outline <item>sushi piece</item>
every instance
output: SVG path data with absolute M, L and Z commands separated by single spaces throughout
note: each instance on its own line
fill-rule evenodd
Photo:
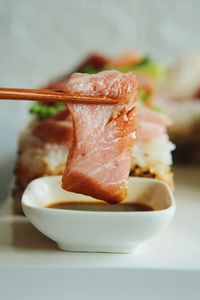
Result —
M 171 169 L 172 163 L 172 155 L 171 153 L 175 148 L 174 144 L 169 140 L 168 131 L 167 133 L 168 128 L 171 124 L 171 120 L 163 113 L 159 112 L 153 110 L 141 103 L 139 104 L 138 111 L 138 118 L 139 126 L 136 143 L 132 151 L 132 160 L 130 174 L 132 176 L 136 176 L 154 178 L 164 181 L 173 191 L 174 186 L 173 177 L 173 173 Z
M 73 125 L 69 118 L 68 109 L 63 108 L 61 112 L 57 112 L 54 116 L 49 117 L 44 120 L 34 119 L 20 136 L 15 172 L 15 183 L 13 191 L 14 201 L 13 201 L 15 213 L 21 213 L 21 197 L 24 190 L 30 181 L 36 178 L 49 175 L 62 175 L 65 169 L 66 161 L 72 141 L 73 131 Z M 156 124 L 157 119 L 148 118 L 143 122 L 139 120 L 142 114 L 140 111 L 140 106 L 143 107 L 144 105 L 140 103 L 138 110 L 138 123 L 140 123 L 138 130 L 138 137 L 132 150 L 132 155 L 130 169 L 130 175 L 160 179 L 173 189 L 173 173 L 171 169 L 172 161 L 171 151 L 174 149 L 174 145 L 170 142 L 167 133 L 167 126 L 168 122 L 163 122 L 162 125 Z M 145 107 L 149 113 L 154 115 L 154 111 Z M 67 119 L 67 125 L 63 131 L 63 124 Z M 157 112 L 156 115 L 163 117 L 165 115 Z M 149 136 L 147 128 L 151 128 L 151 133 Z M 51 121 L 51 130 L 49 130 L 49 121 Z M 37 128 L 43 128 L 41 131 Z M 59 129 L 61 124 L 62 130 Z
M 151 102 L 151 100 L 155 93 L 155 83 L 160 80 L 164 76 L 165 70 L 161 64 L 154 61 L 150 57 L 135 53 L 127 53 L 115 58 L 112 58 L 102 54 L 98 53 L 92 53 L 71 73 L 76 72 L 91 74 L 94 74 L 101 71 L 110 70 L 117 70 L 124 73 L 132 72 L 137 75 L 138 91 L 139 98 L 147 104 Z M 63 89 L 65 85 L 67 77 L 72 73 L 64 74 L 64 75 L 49 83 L 46 87 L 49 88 Z
M 21 204 L 21 199 L 23 192 L 30 181 L 43 176 L 58 175 L 64 173 L 65 163 L 69 150 L 71 146 L 73 133 L 73 125 L 71 120 L 71 116 L 67 108 L 63 108 L 61 111 L 55 112 L 52 116 L 42 119 L 39 117 L 33 119 L 25 130 L 21 133 L 19 138 L 17 159 L 15 167 L 15 183 L 12 192 L 14 200 L 13 203 L 13 209 L 15 213 L 22 213 Z M 39 116 L 44 115 L 44 110 Z M 48 110 L 45 114 L 49 115 Z
M 200 53 L 193 53 L 187 55 L 173 64 L 169 69 L 167 75 L 165 82 L 164 82 L 160 91 L 161 98 L 165 101 L 160 101 L 160 105 L 167 113 L 173 121 L 172 125 L 169 129 L 169 134 L 171 139 L 176 145 L 176 149 L 173 154 L 174 162 L 183 164 L 190 163 L 200 164 Z
M 34 179 L 42 176 L 51 175 L 59 175 L 63 174 L 70 147 L 72 144 L 73 130 L 72 115 L 66 108 L 64 104 L 58 104 L 44 103 L 44 105 L 37 103 L 30 110 L 33 118 L 28 126 L 21 135 L 19 140 L 18 153 L 15 171 L 15 183 L 13 191 L 14 201 L 13 200 L 15 213 L 22 213 L 20 200 L 24 190 L 29 182 Z M 143 56 L 138 56 L 134 55 L 125 60 L 127 68 L 123 72 L 132 71 L 137 74 L 138 94 L 138 128 L 137 139 L 133 148 L 129 172 L 131 176 L 139 176 L 160 179 L 173 189 L 172 157 L 171 153 L 175 146 L 170 141 L 167 131 L 170 125 L 169 119 L 165 116 L 164 112 L 159 112 L 154 104 L 155 87 L 154 80 L 158 78 L 162 72 L 162 68 Z M 88 57 L 76 70 L 80 72 L 96 73 L 103 70 L 114 68 L 111 64 L 112 59 L 104 56 L 95 54 Z M 65 75 L 58 79 L 48 84 L 48 88 L 63 89 L 69 77 Z M 120 64 L 120 72 L 124 64 L 125 55 Z M 116 65 L 119 58 L 114 61 Z M 139 70 L 135 71 L 136 67 Z
M 71 93 L 89 96 L 107 96 L 119 99 L 121 102 L 116 105 L 91 105 L 67 104 L 72 116 L 74 129 L 73 144 L 69 154 L 67 164 L 63 176 L 62 184 L 63 188 L 69 191 L 85 194 L 112 203 L 116 203 L 124 200 L 127 194 L 128 180 L 131 162 L 131 152 L 136 139 L 136 131 L 137 127 L 136 114 L 136 80 L 133 73 L 123 74 L 117 71 L 106 71 L 92 75 L 75 73 L 70 77 L 65 86 L 65 90 Z

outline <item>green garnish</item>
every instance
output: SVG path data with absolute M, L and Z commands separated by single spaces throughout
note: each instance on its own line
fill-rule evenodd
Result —
M 30 109 L 29 112 L 36 115 L 39 121 L 41 121 L 47 118 L 52 116 L 58 112 L 66 106 L 62 103 L 55 103 L 55 104 L 50 106 L 39 103 L 35 103 Z
M 164 75 L 165 74 L 165 70 L 163 66 L 159 63 L 155 62 L 155 61 L 148 57 L 144 57 L 142 60 L 137 63 L 133 65 L 125 66 L 114 68 L 115 69 L 123 73 L 132 72 L 140 74 L 142 74 L 150 76 L 152 79 L 157 80 L 161 79 Z M 105 70 L 114 69 L 111 67 L 106 67 Z
M 151 109 L 157 112 L 162 113 L 163 113 L 163 110 L 159 107 L 157 105 L 153 105 L 152 107 L 151 105 Z
M 152 79 L 157 80 L 161 79 L 165 74 L 165 70 L 163 66 L 159 63 L 154 61 L 154 60 L 149 57 L 145 57 L 137 63 L 132 65 L 118 67 L 106 66 L 102 68 L 103 69 L 97 71 L 97 69 L 91 65 L 87 65 L 83 67 L 79 70 L 81 73 L 95 74 L 99 71 L 110 70 L 114 69 L 119 71 L 123 73 L 133 72 L 136 73 L 144 74 L 150 76 Z
M 82 74 L 83 73 L 93 74 L 97 73 L 97 71 L 94 67 L 90 65 L 87 65 L 83 67 L 79 70 Z
M 146 91 L 142 89 L 138 90 L 138 98 L 141 102 L 145 104 L 149 98 L 150 96 L 150 94 Z
M 133 70 L 134 72 L 143 74 L 148 75 L 153 79 L 155 80 L 159 80 L 165 76 L 165 68 L 160 63 L 156 62 L 153 60 L 147 57 L 142 60 L 142 61 L 137 64 L 133 66 Z
M 133 65 L 135 68 L 147 65 L 151 62 L 151 59 L 148 57 L 144 57 L 143 59 L 134 65 Z

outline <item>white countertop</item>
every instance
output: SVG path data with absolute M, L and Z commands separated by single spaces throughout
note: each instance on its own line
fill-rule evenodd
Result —
M 62 252 L 58 249 L 55 243 L 44 236 L 30 224 L 24 216 L 14 216 L 10 214 L 10 203 L 3 203 L 5 207 L 1 209 L 0 226 L 0 266 L 46 266 L 57 267 L 80 268 L 125 268 L 129 269 L 136 268 L 144 269 L 195 270 L 200 270 L 200 236 L 199 232 L 200 226 L 200 189 L 199 185 L 200 169 L 188 169 L 180 168 L 176 170 L 176 192 L 177 208 L 175 216 L 169 227 L 159 236 L 137 249 L 135 253 L 129 254 L 79 253 Z
M 191 168 L 187 169 L 182 167 L 175 169 L 177 209 L 174 219 L 168 228 L 158 237 L 137 249 L 135 253 L 129 254 L 83 253 L 61 252 L 54 243 L 39 232 L 22 216 L 13 216 L 10 212 L 10 201 L 5 202 L 0 213 L 0 274 L 1 290 L 6 300 L 15 299 L 16 295 L 22 299 L 56 299 L 58 295 L 70 295 L 69 299 L 133 299 L 133 294 L 142 299 L 181 299 L 173 297 L 177 295 L 183 299 L 199 299 L 200 291 L 200 236 L 199 232 L 200 226 L 200 189 L 199 185 L 200 169 Z M 9 286 L 14 287 L 9 290 Z M 33 287 L 37 285 L 37 290 Z

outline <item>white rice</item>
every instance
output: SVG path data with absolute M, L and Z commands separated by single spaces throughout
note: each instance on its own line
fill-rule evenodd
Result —
M 44 160 L 46 164 L 50 166 L 51 169 L 57 168 L 58 167 L 66 162 L 69 150 L 67 147 L 61 145 L 57 145 L 47 144 L 45 147 L 46 156 L 45 156 Z
M 132 164 L 131 169 L 135 167 L 135 165 L 142 167 L 161 166 L 172 165 L 172 158 L 171 151 L 175 150 L 175 145 L 171 142 L 170 142 L 168 137 L 167 135 L 163 135 L 163 136 L 156 139 L 152 140 L 152 142 L 146 144 L 136 143 L 136 144 L 133 149 L 132 154 Z
M 46 172 L 55 175 L 60 172 L 60 167 L 64 168 L 67 158 L 69 150 L 67 146 L 63 145 L 44 143 L 39 140 L 31 135 L 29 131 L 26 131 L 21 137 L 20 146 L 21 154 L 18 158 L 29 174 L 32 174 L 33 177 L 38 174 L 46 174 Z M 174 144 L 171 143 L 167 135 L 163 135 L 163 136 L 153 140 L 151 143 L 143 144 L 136 142 L 135 146 L 133 147 L 132 156 L 131 170 L 133 170 L 136 166 L 150 170 L 154 173 L 161 175 L 166 173 L 166 169 L 172 164 L 172 157 L 171 153 L 175 148 Z

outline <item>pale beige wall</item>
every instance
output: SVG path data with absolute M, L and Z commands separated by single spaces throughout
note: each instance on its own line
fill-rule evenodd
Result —
M 81 1 L 73 0 L 0 0 L 0 85 L 29 86 L 37 86 L 59 73 L 76 64 L 83 55 L 92 50 L 98 49 L 110 54 L 116 54 L 126 50 L 135 48 L 152 54 L 156 57 L 168 61 L 185 52 L 200 48 L 200 37 L 199 33 L 200 25 L 200 0 L 181 1 L 171 0 L 166 1 L 153 0 L 149 1 L 139 0 L 119 0 L 85 0 Z

